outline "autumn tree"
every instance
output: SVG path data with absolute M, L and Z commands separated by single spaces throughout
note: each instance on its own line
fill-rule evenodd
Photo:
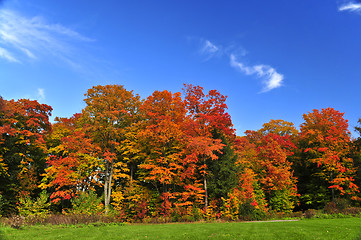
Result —
M 101 175 L 104 186 L 105 211 L 108 212 L 112 188 L 112 183 L 114 179 L 125 178 L 129 178 L 127 165 L 121 154 L 117 154 L 117 149 L 125 139 L 125 135 L 129 127 L 137 121 L 138 117 L 138 109 L 140 105 L 139 95 L 134 95 L 132 91 L 128 91 L 122 85 L 112 85 L 100 86 L 100 85 L 92 88 L 87 91 L 85 100 L 86 106 L 83 112 L 84 118 L 87 125 L 87 129 L 94 143 L 98 145 L 100 149 L 100 153 L 99 157 L 103 160 L 101 165 L 103 171 Z
M 92 190 L 99 185 L 98 179 L 99 171 L 99 160 L 98 156 L 99 148 L 92 143 L 92 141 L 85 131 L 82 122 L 82 114 L 75 114 L 70 118 L 56 118 L 53 127 L 53 131 L 48 140 L 48 148 L 47 167 L 43 176 L 41 187 L 52 192 L 50 196 L 51 202 L 58 203 L 61 201 L 63 207 L 64 200 L 69 200 L 79 193 Z
M 353 166 L 353 160 L 350 156 L 350 148 L 351 140 L 350 133 L 348 129 L 348 121 L 343 118 L 344 114 L 332 108 L 321 109 L 321 111 L 315 110 L 303 115 L 304 121 L 301 125 L 301 130 L 299 138 L 299 145 L 301 162 L 298 163 L 299 187 L 301 195 L 301 202 L 304 208 L 313 208 L 322 207 L 327 201 L 332 200 L 336 197 L 345 197 L 353 199 L 357 199 L 356 194 L 359 190 L 354 183 L 355 170 Z
M 280 119 L 276 120 L 271 119 L 270 122 L 266 123 L 263 124 L 262 128 L 257 131 L 259 132 L 264 136 L 270 133 L 273 134 L 275 134 L 281 136 L 287 136 L 285 135 L 292 136 L 297 136 L 299 132 L 298 131 L 295 127 L 293 123 L 283 120 Z
M 23 196 L 40 193 L 38 187 L 40 179 L 40 174 L 43 173 L 45 165 L 46 149 L 45 139 L 51 130 L 51 126 L 49 119 L 52 109 L 50 106 L 26 99 L 21 99 L 17 101 L 13 100 L 2 100 L 2 109 L 0 112 L 0 156 L 2 169 L 7 171 L 0 175 L 0 192 L 4 197 L 5 201 L 9 203 L 8 209 L 9 211 L 14 208 L 18 197 Z
M 208 168 L 206 163 L 207 159 L 211 159 L 216 160 L 218 157 L 213 153 L 217 152 L 221 152 L 222 147 L 225 146 L 221 143 L 221 139 L 213 139 L 212 131 L 216 130 L 228 137 L 233 135 L 234 131 L 230 116 L 226 111 L 227 107 L 226 102 L 226 96 L 222 95 L 216 90 L 210 90 L 206 96 L 203 92 L 203 88 L 199 86 L 194 86 L 190 84 L 185 84 L 184 93 L 185 91 L 185 106 L 188 111 L 189 121 L 187 122 L 186 129 L 187 135 L 194 140 L 188 141 L 194 144 L 190 148 L 198 149 L 198 156 L 203 183 L 204 190 L 205 208 L 206 209 L 208 205 L 208 189 L 207 182 Z M 197 148 L 196 143 L 200 143 Z
M 181 174 L 184 168 L 182 159 L 183 155 L 183 151 L 185 144 L 185 136 L 182 130 L 182 126 L 186 113 L 186 109 L 179 93 L 173 93 L 166 91 L 156 91 L 144 101 L 140 109 L 144 120 L 141 124 L 141 130 L 138 137 L 142 146 L 142 151 L 145 157 L 142 164 L 140 164 L 141 179 L 147 183 L 150 183 L 162 199 L 163 203 L 167 204 L 171 198 L 175 199 L 177 194 L 181 191 L 182 179 Z
M 294 154 L 295 145 L 289 140 L 289 135 L 281 136 L 273 133 L 269 133 L 261 138 L 259 142 L 256 143 L 257 149 L 257 156 L 254 169 L 260 182 L 261 187 L 264 192 L 270 208 L 275 211 L 288 212 L 292 211 L 295 205 L 297 194 L 296 179 L 293 175 L 292 163 L 287 159 Z

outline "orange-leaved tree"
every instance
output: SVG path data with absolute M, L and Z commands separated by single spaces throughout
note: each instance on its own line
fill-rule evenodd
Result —
M 52 192 L 50 198 L 52 202 L 57 203 L 61 201 L 63 206 L 63 200 L 69 200 L 77 194 L 94 188 L 94 186 L 99 185 L 98 178 L 99 161 L 98 156 L 99 148 L 93 144 L 90 138 L 83 127 L 81 114 L 75 114 L 70 118 L 55 118 L 56 123 L 53 126 L 53 131 L 48 140 L 49 150 L 48 149 L 47 167 L 43 176 L 41 187 L 44 189 L 50 189 Z
M 289 135 L 281 136 L 273 133 L 269 133 L 262 137 L 259 141 L 255 143 L 257 147 L 257 156 L 254 169 L 260 182 L 261 187 L 264 192 L 270 208 L 275 211 L 280 212 L 289 212 L 293 210 L 296 202 L 297 192 L 296 179 L 293 175 L 292 164 L 288 159 L 288 157 L 293 155 L 296 147 L 291 141 Z
M 101 165 L 102 169 L 101 179 L 104 185 L 104 200 L 106 213 L 108 212 L 111 197 L 112 187 L 112 183 L 114 179 L 129 178 L 129 170 L 125 161 L 121 154 L 117 154 L 117 150 L 122 143 L 126 139 L 125 135 L 130 127 L 138 120 L 138 109 L 140 105 L 140 97 L 127 90 L 122 85 L 111 85 L 101 86 L 99 85 L 92 88 L 87 91 L 85 100 L 86 106 L 83 112 L 86 128 L 92 140 L 100 149 L 99 159 L 102 159 Z
M 291 137 L 291 138 L 296 137 L 298 136 L 299 132 L 295 127 L 293 123 L 283 120 L 279 119 L 275 120 L 271 119 L 270 122 L 266 123 L 263 124 L 262 128 L 257 131 L 257 132 L 262 133 L 260 134 L 264 136 L 267 135 L 269 133 L 276 134 L 280 136 L 285 136 L 287 135 Z
M 208 204 L 208 196 L 207 177 L 208 173 L 207 164 L 208 159 L 216 160 L 218 157 L 215 153 L 221 153 L 221 151 L 224 146 L 221 139 L 213 139 L 212 133 L 216 131 L 228 137 L 233 136 L 234 131 L 230 115 L 226 112 L 227 106 L 225 102 L 227 97 L 221 94 L 216 90 L 210 90 L 206 96 L 203 92 L 203 88 L 199 86 L 194 86 L 190 84 L 185 84 L 184 93 L 185 91 L 185 105 L 188 112 L 188 119 L 185 124 L 185 130 L 189 139 L 189 143 L 188 147 L 194 159 L 198 159 L 197 164 L 203 179 L 205 211 L 207 210 Z
M 138 137 L 144 157 L 143 163 L 139 166 L 141 175 L 141 180 L 151 184 L 158 193 L 163 202 L 161 211 L 165 215 L 169 215 L 169 209 L 172 203 L 182 189 L 182 181 L 181 174 L 184 170 L 182 157 L 185 144 L 185 136 L 182 130 L 182 126 L 185 118 L 186 111 L 182 100 L 179 93 L 173 93 L 166 91 L 156 91 L 144 101 L 140 109 L 142 114 L 143 119 Z
M 50 106 L 26 99 L 21 99 L 17 101 L 11 100 L 2 100 L 2 109 L 0 112 L 0 155 L 2 170 L 7 171 L 0 175 L 0 191 L 6 199 L 5 200 L 9 203 L 8 210 L 13 209 L 19 195 L 24 196 L 35 195 L 39 192 L 38 186 L 40 179 L 40 174 L 44 171 L 46 152 L 46 146 L 45 142 L 46 136 L 51 132 L 51 126 L 49 119 L 52 109 Z
M 301 169 L 300 174 L 300 180 L 303 187 L 302 198 L 303 204 L 307 207 L 320 207 L 326 202 L 335 198 L 344 196 L 353 199 L 357 199 L 356 193 L 359 191 L 357 186 L 354 183 L 354 178 L 355 170 L 353 166 L 353 160 L 350 156 L 351 135 L 348 129 L 348 121 L 344 118 L 344 114 L 332 108 L 325 108 L 320 111 L 316 109 L 303 116 L 305 122 L 301 124 L 301 130 L 299 138 L 299 148 L 302 150 L 301 155 L 302 162 L 299 163 Z

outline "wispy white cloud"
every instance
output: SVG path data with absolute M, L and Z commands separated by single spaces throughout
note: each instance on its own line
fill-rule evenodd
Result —
M 350 2 L 346 2 L 348 3 L 345 3 L 339 6 L 338 10 L 341 11 L 346 11 L 358 13 L 361 13 L 361 3 Z
M 93 40 L 84 36 L 73 30 L 65 27 L 59 24 L 50 24 L 42 17 L 38 16 L 31 18 L 26 17 L 17 12 L 7 9 L 0 9 L 0 57 L 10 62 L 21 62 L 17 59 L 29 59 L 33 60 L 45 57 L 52 57 L 53 59 L 60 60 L 67 62 L 74 62 L 76 57 L 75 44 L 78 42 L 88 42 Z
M 208 40 L 205 40 L 203 46 L 202 51 L 201 49 L 202 53 L 206 53 L 213 54 L 217 52 L 218 50 L 219 52 L 219 48 L 214 44 Z
M 248 54 L 247 50 L 241 47 L 234 43 L 227 46 L 218 45 L 209 40 L 203 38 L 191 37 L 187 37 L 188 42 L 197 42 L 201 44 L 198 47 L 198 52 L 202 57 L 206 57 L 206 62 L 214 57 L 227 57 L 227 59 L 230 59 L 230 63 L 231 67 L 235 68 L 247 75 L 254 75 L 262 81 L 263 87 L 261 93 L 267 92 L 280 87 L 283 85 L 284 78 L 283 74 L 278 73 L 274 68 L 268 65 L 261 64 L 257 65 L 249 65 L 244 63 L 237 60 L 236 56 L 240 56 L 244 57 Z
M 205 60 L 207 61 L 216 56 L 222 56 L 224 53 L 221 46 L 218 46 L 210 41 L 211 40 L 204 39 L 200 39 L 200 43 L 199 52 L 200 55 L 206 58 Z
M 17 63 L 21 62 L 17 59 L 9 52 L 5 49 L 0 47 L 0 58 L 3 58 L 10 62 L 19 62 Z
M 41 100 L 45 100 L 45 89 L 41 88 L 38 88 L 37 91 L 38 98 L 41 102 Z
M 236 57 L 232 54 L 230 56 L 230 62 L 231 66 L 239 70 L 247 75 L 255 75 L 260 78 L 264 80 L 263 81 L 264 86 L 261 92 L 267 92 L 271 90 L 276 88 L 281 87 L 284 79 L 284 76 L 276 71 L 275 69 L 270 66 L 266 65 L 260 65 L 248 66 L 241 62 L 237 61 Z

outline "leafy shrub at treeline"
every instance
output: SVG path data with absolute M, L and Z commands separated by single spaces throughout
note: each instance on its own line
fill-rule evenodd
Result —
M 82 192 L 77 196 L 71 199 L 72 209 L 71 208 L 71 213 L 78 215 L 95 215 L 103 212 L 104 206 L 102 202 L 102 199 L 98 197 L 94 191 L 88 191 L 86 192 Z

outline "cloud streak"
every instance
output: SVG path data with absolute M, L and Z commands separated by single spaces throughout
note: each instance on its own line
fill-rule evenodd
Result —
M 206 56 L 206 58 L 205 60 L 207 61 L 216 56 L 220 56 L 222 55 L 222 51 L 220 47 L 215 45 L 215 44 L 208 40 L 201 39 L 201 46 L 199 51 L 201 56 Z
M 215 56 L 225 56 L 230 59 L 230 66 L 234 68 L 247 75 L 254 75 L 258 78 L 262 80 L 263 88 L 261 91 L 261 93 L 267 92 L 280 87 L 283 85 L 284 76 L 276 71 L 272 66 L 262 64 L 251 66 L 245 64 L 237 60 L 235 56 L 245 56 L 247 52 L 242 48 L 237 48 L 236 46 L 232 45 L 227 48 L 214 44 L 210 40 L 200 39 L 201 45 L 199 48 L 199 52 L 201 56 L 205 56 L 207 61 Z
M 339 6 L 338 10 L 341 11 L 346 11 L 353 12 L 361 14 L 361 3 L 348 2 L 348 3 L 343 4 L 340 6 Z
M 263 82 L 264 86 L 261 92 L 267 92 L 276 88 L 281 87 L 284 79 L 284 76 L 276 71 L 275 69 L 270 66 L 266 65 L 260 65 L 248 66 L 241 62 L 237 61 L 236 57 L 232 54 L 230 56 L 230 65 L 235 68 L 247 75 L 255 75 L 259 78 L 263 79 Z
M 38 88 L 37 90 L 37 94 L 40 101 L 43 100 L 45 100 L 45 89 L 41 88 Z
M 219 48 L 208 40 L 207 39 L 204 43 L 202 50 L 202 53 L 214 54 L 215 53 L 220 50 L 219 49 Z
M 15 58 L 12 54 L 5 49 L 0 47 L 0 58 L 2 58 L 10 62 L 20 62 L 19 60 Z
M 43 18 L 38 16 L 31 18 L 26 17 L 14 11 L 7 9 L 0 9 L 0 58 L 7 60 L 9 62 L 14 62 L 21 63 L 20 59 L 29 60 L 36 60 L 45 57 L 50 57 L 70 63 L 75 63 L 75 44 L 78 42 L 89 42 L 94 40 L 81 35 L 77 32 L 58 24 L 50 24 Z

